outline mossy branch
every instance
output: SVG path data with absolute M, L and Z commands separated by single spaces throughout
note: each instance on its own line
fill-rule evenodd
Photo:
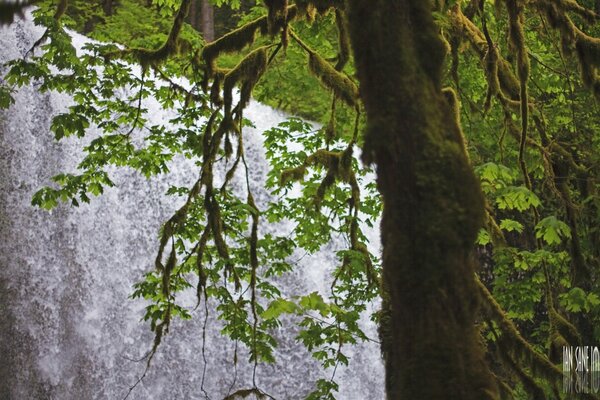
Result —
M 482 310 L 486 315 L 497 323 L 502 333 L 508 351 L 517 359 L 523 362 L 535 375 L 552 382 L 556 381 L 562 377 L 562 372 L 543 355 L 539 353 L 523 338 L 514 324 L 508 317 L 483 283 L 476 276 L 476 283 L 482 299 Z
M 349 60 L 350 56 L 350 45 L 344 12 L 342 10 L 336 9 L 335 13 L 336 21 L 336 25 L 338 32 L 338 59 L 334 68 L 338 71 L 342 71 L 345 66 Z
M 298 44 L 302 48 L 308 53 L 309 57 L 308 65 L 312 74 L 316 76 L 325 87 L 333 92 L 335 96 L 342 100 L 351 107 L 355 108 L 358 103 L 359 92 L 357 86 L 349 77 L 337 70 L 329 63 L 325 60 L 315 51 L 307 45 L 291 30 L 290 35 Z
M 269 32 L 269 16 L 263 16 L 240 27 L 232 31 L 218 39 L 206 45 L 202 50 L 201 57 L 205 61 L 209 77 L 212 77 L 217 68 L 216 61 L 218 57 L 222 54 L 234 52 L 239 52 L 254 43 L 257 33 L 266 34 Z M 297 9 L 296 5 L 287 6 L 286 21 L 288 22 L 294 19 L 297 14 Z
M 138 60 L 141 66 L 144 67 L 151 65 L 155 66 L 163 62 L 172 55 L 178 53 L 178 39 L 187 15 L 191 1 L 192 0 L 182 0 L 179 8 L 176 14 L 170 31 L 166 41 L 162 46 L 157 49 L 134 48 L 130 48 L 107 54 L 107 57 L 118 58 L 122 58 L 128 55 L 131 55 Z
M 260 47 L 247 55 L 230 71 L 224 77 L 223 84 L 225 114 L 226 118 L 231 111 L 232 101 L 232 92 L 235 85 L 241 82 L 242 86 L 240 93 L 239 109 L 243 109 L 247 104 L 250 99 L 252 89 L 266 70 L 267 66 L 267 47 Z
M 287 34 L 288 18 L 288 0 L 263 0 L 268 9 L 268 22 L 269 32 L 272 36 L 281 33 L 282 43 L 287 47 L 288 38 Z
M 581 77 L 584 84 L 591 89 L 597 99 L 600 99 L 600 77 L 597 70 L 600 68 L 600 39 L 592 37 L 586 34 L 577 27 L 575 25 L 567 14 L 567 10 L 574 11 L 565 6 L 566 1 L 550 0 L 539 0 L 535 3 L 538 8 L 546 17 L 552 27 L 560 32 L 563 45 L 563 50 L 567 52 L 573 52 L 573 48 L 578 58 L 581 71 Z

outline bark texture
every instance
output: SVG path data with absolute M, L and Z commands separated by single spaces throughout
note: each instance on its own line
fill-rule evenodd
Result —
M 483 400 L 497 398 L 497 389 L 483 357 L 483 352 L 475 324 L 478 300 L 471 254 L 476 235 L 482 224 L 484 209 L 482 194 L 469 162 L 458 118 L 458 105 L 454 92 L 441 88 L 442 70 L 446 49 L 432 20 L 432 3 L 424 0 L 348 0 L 348 24 L 368 122 L 363 157 L 377 166 L 378 186 L 383 198 L 384 210 L 382 219 L 384 308 L 381 333 L 383 354 L 386 366 L 386 390 L 388 399 L 434 400 L 441 399 Z

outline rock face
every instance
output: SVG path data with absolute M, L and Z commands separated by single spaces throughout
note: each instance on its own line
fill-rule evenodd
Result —
M 130 170 L 116 170 L 111 174 L 118 186 L 107 190 L 105 194 L 77 208 L 62 205 L 49 213 L 30 206 L 31 196 L 56 173 L 74 171 L 81 156 L 80 143 L 68 139 L 56 145 L 49 131 L 50 119 L 69 105 L 69 97 L 56 94 L 39 94 L 34 84 L 19 90 L 14 106 L 0 114 L 0 399 L 121 399 L 144 370 L 144 363 L 132 361 L 142 357 L 151 347 L 153 337 L 147 325 L 140 322 L 145 302 L 128 300 L 133 284 L 152 268 L 157 246 L 158 227 L 178 206 L 178 200 L 164 195 L 170 184 L 189 185 L 198 173 L 192 163 L 176 161 L 169 174 L 150 181 Z M 194 319 L 185 323 L 175 322 L 160 349 L 146 378 L 130 395 L 129 399 L 205 399 L 200 387 L 203 366 L 201 337 L 204 314 L 199 308 L 193 312 Z M 311 390 L 315 379 L 329 376 L 331 371 L 323 371 L 311 360 L 308 352 L 294 341 L 295 331 L 277 332 L 280 342 L 277 365 L 258 367 L 257 381 L 261 388 L 278 399 L 301 399 Z M 208 361 L 205 388 L 212 398 L 223 398 L 230 390 L 251 386 L 252 369 L 242 349 L 235 374 L 233 362 L 234 345 L 221 337 L 213 309 L 209 314 L 206 348 Z M 348 353 L 353 357 L 349 369 L 338 370 L 336 377 L 341 386 L 340 399 L 383 399 L 383 373 L 377 344 L 367 344 Z M 252 177 L 258 189 L 262 188 L 268 166 L 264 158 L 261 133 L 286 117 L 267 107 L 253 103 L 245 115 L 257 125 L 244 131 L 248 157 L 252 159 Z M 297 271 L 284 279 L 287 293 L 304 293 L 323 287 L 323 265 L 334 265 L 333 246 L 305 259 Z M 0 63 L 22 56 L 43 31 L 28 19 L 0 29 Z M 156 121 L 169 117 L 157 107 L 151 114 Z M 264 204 L 269 198 L 264 190 L 255 197 Z M 278 226 L 269 228 L 289 233 L 290 227 Z M 74 34 L 75 42 L 84 43 L 85 38 Z M 374 326 L 366 331 L 376 338 Z

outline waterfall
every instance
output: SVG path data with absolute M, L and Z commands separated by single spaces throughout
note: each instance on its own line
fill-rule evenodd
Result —
M 22 400 L 31 399 L 121 399 L 142 373 L 146 363 L 137 361 L 151 348 L 153 336 L 147 324 L 140 321 L 146 303 L 141 300 L 129 300 L 133 284 L 152 268 L 158 245 L 158 227 L 181 205 L 181 200 L 164 195 L 170 184 L 190 185 L 196 177 L 197 171 L 191 162 L 178 158 L 168 174 L 149 180 L 129 169 L 110 170 L 117 187 L 106 189 L 103 195 L 77 208 L 61 204 L 50 213 L 30 206 L 32 195 L 59 172 L 74 172 L 82 153 L 80 139 L 68 139 L 55 143 L 49 130 L 52 117 L 66 109 L 70 103 L 68 96 L 55 93 L 39 94 L 34 83 L 20 89 L 11 108 L 0 113 L 0 399 Z M 201 307 L 194 311 L 192 321 L 174 321 L 155 357 L 147 376 L 131 393 L 129 399 L 204 399 L 200 384 L 203 366 L 201 334 L 204 314 Z M 332 371 L 324 371 L 294 339 L 297 332 L 284 326 L 275 335 L 279 341 L 276 365 L 258 365 L 257 380 L 259 387 L 279 400 L 301 399 L 312 390 L 316 379 L 329 377 Z M 234 344 L 220 336 L 215 310 L 211 311 L 208 322 L 210 329 L 206 339 L 207 371 L 204 386 L 212 399 L 221 399 L 227 395 L 237 372 L 233 390 L 252 386 L 252 367 L 241 348 L 236 367 L 233 362 Z M 351 366 L 337 369 L 336 379 L 341 386 L 337 399 L 383 399 L 383 369 L 377 344 L 367 342 L 348 350 Z M 269 199 L 263 184 L 268 167 L 264 154 L 261 133 L 285 119 L 286 115 L 252 101 L 245 114 L 257 127 L 245 129 L 244 140 L 258 199 Z M 303 259 L 298 268 L 283 279 L 284 289 L 290 293 L 307 293 L 317 289 L 324 290 L 324 265 L 335 266 L 334 249 L 342 246 L 341 241 Z M 21 56 L 44 31 L 28 18 L 0 29 L 0 63 Z M 156 105 L 149 114 L 157 121 L 170 117 Z M 375 327 L 364 325 L 368 336 L 377 337 Z M 281 224 L 271 228 L 288 233 L 291 228 Z M 85 37 L 73 34 L 76 43 L 85 43 Z M 372 242 L 378 242 L 377 232 L 370 232 Z M 193 309 L 195 299 L 190 295 L 188 307 Z

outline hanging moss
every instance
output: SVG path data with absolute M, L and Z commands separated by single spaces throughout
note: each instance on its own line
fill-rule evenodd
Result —
M 343 11 L 336 9 L 335 13 L 335 17 L 336 25 L 338 33 L 338 59 L 334 68 L 338 71 L 342 71 L 344 67 L 347 63 L 349 59 L 350 55 L 350 44 L 346 24 L 345 17 Z
M 219 55 L 232 52 L 239 52 L 245 47 L 254 43 L 257 31 L 264 33 L 268 33 L 268 18 L 265 16 L 248 23 L 235 30 L 208 44 L 203 49 L 201 55 L 205 62 L 211 76 L 216 68 L 216 60 Z
M 484 35 L 475 24 L 462 13 L 459 7 L 454 7 L 450 14 L 450 21 L 453 27 L 457 32 L 458 35 L 464 35 L 471 44 L 473 48 L 482 60 L 489 53 L 488 44 Z M 507 102 L 520 102 L 520 83 L 512 69 L 511 64 L 501 56 L 498 48 L 494 48 L 497 56 L 497 78 L 500 89 L 499 93 Z M 490 76 L 487 83 L 494 88 L 496 84 L 494 77 Z M 485 69 L 486 65 L 484 62 L 484 69 L 489 72 L 489 67 Z M 517 106 L 521 105 L 518 103 L 513 103 Z
M 232 104 L 232 92 L 235 85 L 242 82 L 242 89 L 240 92 L 240 107 L 244 108 L 249 100 L 252 89 L 265 71 L 267 66 L 267 47 L 260 47 L 250 53 L 239 62 L 238 65 L 226 74 L 223 81 L 223 86 L 225 114 L 230 112 Z
M 263 16 L 240 27 L 230 32 L 205 46 L 202 51 L 201 56 L 205 63 L 207 68 L 209 77 L 211 77 L 216 69 L 216 59 L 222 54 L 235 52 L 239 52 L 254 43 L 257 33 L 265 34 L 269 33 L 270 21 L 269 16 Z M 286 17 L 285 22 L 286 25 L 297 16 L 298 8 L 296 5 L 286 6 L 284 13 Z
M 498 77 L 498 64 L 499 56 L 497 48 L 491 37 L 487 28 L 487 23 L 484 10 L 484 2 L 480 2 L 480 15 L 482 23 L 482 30 L 486 41 L 487 47 L 483 60 L 483 64 L 486 78 L 488 85 L 484 107 L 484 113 L 490 110 L 492 98 L 499 94 L 500 90 L 500 83 Z
M 580 66 L 582 80 L 586 87 L 590 88 L 597 99 L 600 99 L 600 78 L 597 71 L 600 66 L 600 39 L 594 38 L 586 34 L 576 27 L 566 13 L 567 10 L 574 11 L 566 6 L 567 1 L 550 0 L 547 0 L 536 3 L 537 7 L 545 14 L 552 27 L 560 32 L 563 46 L 563 51 L 567 54 L 575 50 Z
M 213 105 L 220 106 L 223 104 L 223 99 L 221 96 L 221 88 L 222 80 L 224 79 L 224 75 L 216 74 L 215 78 L 214 78 L 210 93 L 210 99 Z
M 580 63 L 582 78 L 584 84 L 592 89 L 596 97 L 600 100 L 600 78 L 598 74 L 598 68 L 600 68 L 600 39 L 591 37 L 579 32 L 577 33 L 576 40 L 576 47 L 577 53 Z
M 518 160 L 526 187 L 531 190 L 532 186 L 525 161 L 525 148 L 528 130 L 528 111 L 529 111 L 527 86 L 530 70 L 530 63 L 529 58 L 525 44 L 525 38 L 523 26 L 523 4 L 515 0 L 506 0 L 506 5 L 509 17 L 509 31 L 510 43 L 515 50 L 517 55 L 517 73 L 519 80 L 520 91 L 521 131 Z
M 265 3 L 268 9 L 268 20 L 269 34 L 274 35 L 281 32 L 282 44 L 287 47 L 288 38 L 287 34 L 288 14 L 288 0 L 264 0 Z
M 358 88 L 352 80 L 337 70 L 315 52 L 311 52 L 309 55 L 309 66 L 310 70 L 321 82 L 325 87 L 332 91 L 339 98 L 345 102 L 351 107 L 355 107 L 358 100 Z

